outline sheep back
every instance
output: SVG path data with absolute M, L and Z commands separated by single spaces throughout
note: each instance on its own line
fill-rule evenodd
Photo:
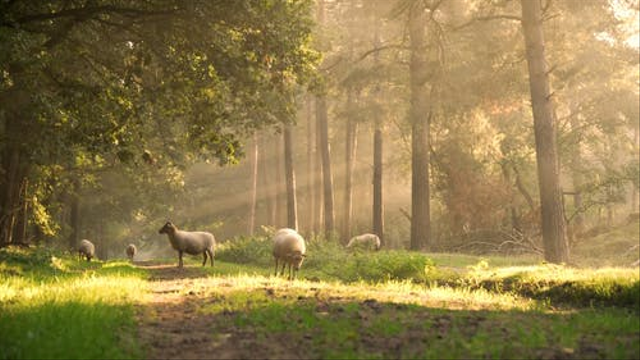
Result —
M 78 252 L 82 255 L 84 255 L 89 260 L 95 256 L 95 245 L 90 241 L 86 239 L 82 239 L 79 244 L 78 248 Z
M 193 232 L 178 230 L 170 238 L 172 246 L 175 250 L 182 251 L 191 255 L 196 255 L 201 253 L 207 249 L 211 250 L 213 252 L 215 245 L 215 237 L 210 232 Z
M 302 262 L 301 260 L 293 264 L 291 260 L 293 255 L 304 255 L 306 252 L 306 245 L 302 236 L 293 229 L 284 228 L 279 230 L 274 234 L 274 239 L 273 256 L 277 259 L 285 260 L 298 268 Z
M 133 258 L 137 252 L 137 249 L 135 245 L 133 244 L 129 244 L 126 249 L 126 253 L 129 258 L 132 259 L 134 259 Z
M 349 248 L 353 248 L 357 247 L 360 248 L 364 248 L 372 250 L 379 250 L 381 246 L 381 241 L 379 237 L 375 234 L 369 233 L 365 233 L 351 238 L 346 247 Z

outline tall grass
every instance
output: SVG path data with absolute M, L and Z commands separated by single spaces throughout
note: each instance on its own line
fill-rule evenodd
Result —
M 79 262 L 71 256 L 39 248 L 30 250 L 16 249 L 0 249 L 0 341 L 0 359 L 51 358 L 69 359 L 128 358 L 139 358 L 141 354 L 136 345 L 133 303 L 145 288 L 143 272 L 124 262 Z

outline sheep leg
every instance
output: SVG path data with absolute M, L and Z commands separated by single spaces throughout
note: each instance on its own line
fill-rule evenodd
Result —
M 275 269 L 274 276 L 277 276 L 278 274 L 278 259 L 276 256 L 275 261 Z
M 210 260 L 212 268 L 214 265 L 214 251 L 210 249 L 207 249 L 206 252 L 208 253 Z
M 181 268 L 183 267 L 183 252 L 181 251 L 177 252 L 179 253 L 179 262 L 178 267 Z
M 284 276 L 285 270 L 285 266 L 286 268 L 287 262 L 285 261 L 283 261 L 281 273 L 281 276 Z
M 207 250 L 204 250 L 203 252 L 203 256 L 204 260 L 202 264 L 202 266 L 205 266 L 207 261 Z

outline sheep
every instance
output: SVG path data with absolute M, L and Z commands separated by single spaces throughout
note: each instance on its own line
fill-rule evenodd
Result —
M 305 257 L 306 247 L 305 242 L 301 235 L 295 230 L 287 228 L 283 228 L 276 232 L 273 237 L 273 254 L 275 261 L 275 277 L 278 273 L 278 264 L 281 260 L 282 266 L 281 275 L 284 275 L 286 265 L 289 265 L 289 274 L 288 279 L 293 280 L 300 268 Z
M 365 249 L 378 251 L 381 247 L 381 241 L 379 237 L 375 234 L 370 233 L 366 233 L 354 237 L 350 239 L 350 240 L 346 246 L 347 249 L 356 248 L 361 248 Z
M 136 253 L 137 253 L 137 249 L 135 245 L 133 244 L 129 244 L 126 249 L 126 254 L 130 261 L 133 261 L 133 259 Z
M 208 255 L 210 259 L 212 267 L 214 264 L 214 258 L 215 238 L 210 232 L 192 232 L 179 230 L 175 225 L 168 221 L 159 231 L 160 234 L 167 234 L 170 242 L 173 248 L 178 251 L 179 259 L 178 269 L 183 267 L 183 252 L 192 255 L 203 254 L 204 259 L 202 266 L 206 265 Z
M 83 256 L 87 258 L 85 259 L 90 262 L 91 260 L 95 255 L 95 245 L 90 241 L 86 239 L 82 239 L 84 240 L 81 240 L 77 250 L 78 250 L 78 258 L 80 261 Z

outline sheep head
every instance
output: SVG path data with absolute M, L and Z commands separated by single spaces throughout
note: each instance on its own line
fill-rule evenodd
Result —
M 177 229 L 176 226 L 169 221 L 159 230 L 159 234 L 174 234 Z
M 296 270 L 299 270 L 303 262 L 306 255 L 296 251 L 288 256 L 290 262 Z

